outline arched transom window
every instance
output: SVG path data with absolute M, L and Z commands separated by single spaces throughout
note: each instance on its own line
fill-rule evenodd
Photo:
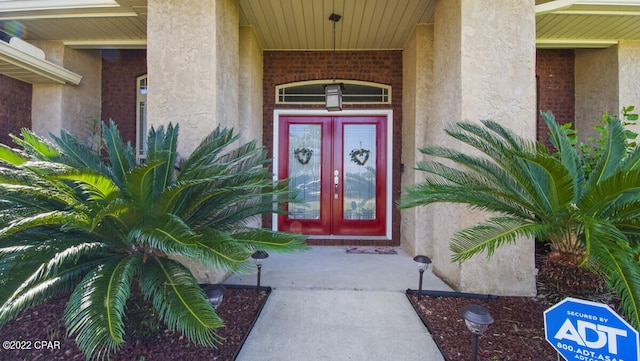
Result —
M 333 80 L 319 80 L 298 82 L 283 84 L 276 86 L 276 104 L 321 104 L 325 102 L 325 93 L 324 86 L 334 81 Z M 342 94 L 343 100 L 343 104 L 391 104 L 391 86 L 383 84 L 359 81 L 343 80 L 336 80 L 337 83 L 342 83 L 344 87 Z

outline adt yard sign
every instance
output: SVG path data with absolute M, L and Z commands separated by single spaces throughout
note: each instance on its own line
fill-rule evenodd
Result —
M 567 298 L 544 311 L 545 333 L 546 340 L 568 361 L 640 361 L 639 338 L 638 332 L 607 305 L 573 298 Z

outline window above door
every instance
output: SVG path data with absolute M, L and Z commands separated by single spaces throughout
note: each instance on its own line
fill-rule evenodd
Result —
M 325 80 L 319 80 L 298 82 L 283 84 L 276 86 L 276 104 L 323 104 L 325 101 L 325 93 L 324 86 L 333 82 L 330 78 Z M 343 100 L 343 104 L 391 104 L 391 86 L 383 84 L 368 82 L 348 80 L 336 80 L 335 82 L 344 84 L 344 88 L 342 94 Z

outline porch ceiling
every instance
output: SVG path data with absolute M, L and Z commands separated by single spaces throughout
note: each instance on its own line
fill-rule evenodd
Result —
M 254 28 L 264 50 L 312 50 L 332 48 L 332 22 L 327 19 L 332 12 L 343 15 L 336 27 L 336 48 L 341 49 L 402 49 L 416 24 L 434 22 L 434 0 L 238 0 L 240 8 L 240 23 Z M 75 48 L 146 48 L 147 0 L 0 0 L 0 31 L 27 40 L 57 40 Z M 606 47 L 620 40 L 640 40 L 640 0 L 536 0 L 536 14 L 538 47 Z
M 397 0 L 393 1 L 383 0 L 300 0 L 294 1 L 272 0 L 240 0 L 241 18 L 241 25 L 252 25 L 265 50 L 295 50 L 322 49 L 327 50 L 333 48 L 332 21 L 327 19 L 333 12 L 343 17 L 336 24 L 336 48 L 344 50 L 365 49 L 402 49 L 418 23 L 433 23 L 434 0 Z
M 634 0 L 555 0 L 536 5 L 536 40 L 538 48 L 605 48 L 618 43 L 619 40 L 629 40 L 636 41 L 640 40 L 640 1 Z

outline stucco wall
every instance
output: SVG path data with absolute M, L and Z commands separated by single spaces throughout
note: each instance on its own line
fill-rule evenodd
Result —
M 257 140 L 260 144 L 262 142 L 263 96 L 262 92 L 263 64 L 263 53 L 253 28 L 249 26 L 242 26 L 240 29 L 240 49 L 239 92 L 242 96 L 238 101 L 238 123 L 235 127 L 241 134 L 241 141 Z
M 101 63 L 99 52 L 95 50 L 75 50 L 64 46 L 62 42 L 52 41 L 32 42 L 45 52 L 47 60 L 81 75 L 82 79 L 79 85 L 33 84 L 32 126 L 34 131 L 43 136 L 47 136 L 51 133 L 58 135 L 61 129 L 65 129 L 77 136 L 82 137 L 87 133 L 94 120 L 100 117 L 101 107 L 101 77 L 100 73 Z
M 477 121 L 481 119 L 492 119 L 504 124 L 521 136 L 535 139 L 535 24 L 534 3 L 515 0 L 479 1 L 464 0 L 435 0 L 434 71 L 435 76 L 434 111 L 438 124 L 429 140 L 435 143 L 462 149 L 460 145 L 445 136 L 442 130 L 449 122 L 460 120 Z M 484 219 L 488 215 L 458 206 L 446 204 L 432 206 L 437 216 L 433 223 L 434 245 L 434 264 L 436 273 L 455 287 L 463 291 L 509 295 L 535 295 L 534 243 L 533 239 L 519 239 L 515 245 L 501 246 L 489 261 L 484 255 L 478 255 L 462 264 L 452 264 L 450 260 L 449 241 L 454 232 Z
M 432 131 L 431 126 L 433 121 L 432 117 L 433 77 L 433 25 L 418 25 L 403 50 L 403 115 L 402 140 L 403 148 L 401 161 L 404 166 L 404 171 L 402 175 L 402 184 L 403 188 L 421 181 L 425 177 L 414 169 L 417 162 L 423 160 L 423 156 L 417 149 L 427 144 L 428 133 Z M 417 207 L 401 211 L 401 245 L 409 255 L 421 254 L 433 257 L 432 229 L 429 225 L 433 223 L 433 214 L 425 207 Z
M 216 126 L 232 127 L 238 124 L 239 60 L 239 10 L 237 0 L 148 0 L 147 47 L 148 65 L 148 124 L 154 126 L 165 125 L 171 122 L 180 125 L 178 152 L 184 157 L 188 156 Z M 191 264 L 192 271 L 201 282 L 218 282 L 227 277 L 224 273 Z
M 593 127 L 605 111 L 611 114 L 618 114 L 621 105 L 619 101 L 619 83 L 617 45 L 606 49 L 576 49 L 575 54 L 575 127 L 579 132 L 581 139 L 596 135 Z
M 640 41 L 621 41 L 618 46 L 619 82 L 619 100 L 620 112 L 622 107 L 635 106 L 635 113 L 640 112 L 640 66 L 639 62 L 640 56 Z M 635 130 L 636 132 L 640 131 L 640 126 L 637 126 Z
M 239 10 L 237 1 L 229 0 L 148 0 L 147 46 L 148 62 L 148 79 L 150 90 L 147 98 L 149 107 L 148 118 L 150 125 L 159 125 L 171 122 L 180 124 L 179 152 L 184 155 L 191 153 L 204 137 L 212 131 L 217 125 L 232 126 L 237 123 L 238 114 L 239 28 Z
M 63 112 L 63 124 L 64 128 L 76 135 L 85 138 L 93 133 L 96 120 L 100 118 L 101 112 L 101 58 L 99 50 L 74 50 L 65 46 L 64 55 L 64 67 L 82 75 L 82 80 L 80 84 L 76 86 L 65 86 L 64 91 L 62 108 Z

